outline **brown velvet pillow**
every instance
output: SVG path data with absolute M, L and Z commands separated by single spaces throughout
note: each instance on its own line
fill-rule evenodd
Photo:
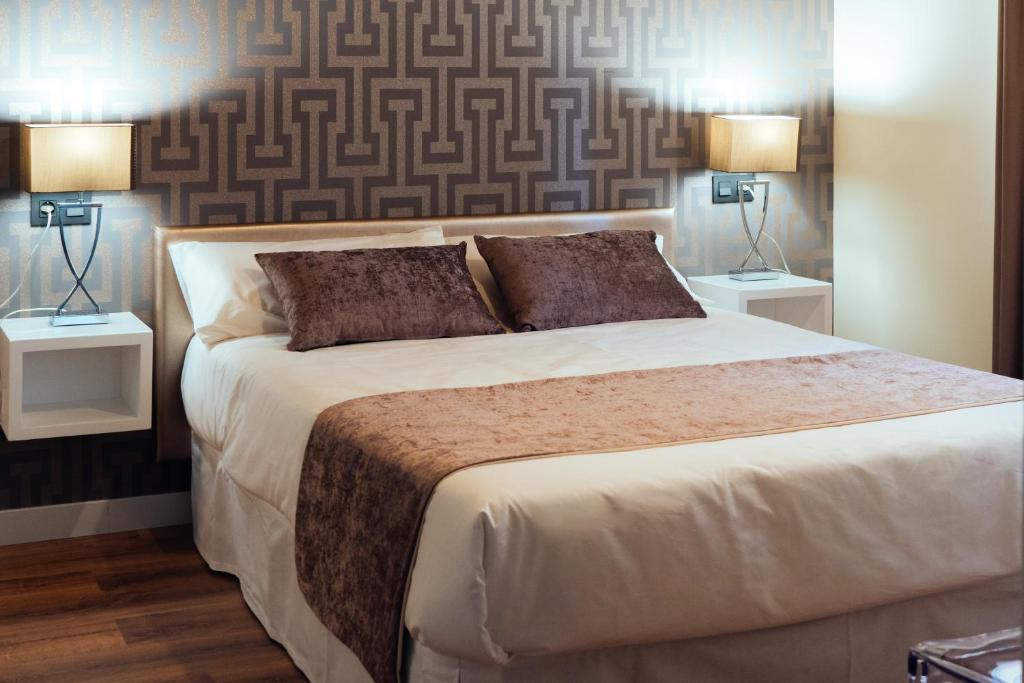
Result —
M 466 243 L 457 245 L 368 249 L 340 251 L 260 253 L 256 258 L 282 301 L 291 336 L 288 350 L 301 351 L 348 342 L 356 342 L 480 335 L 503 332 L 502 327 L 489 313 L 479 295 L 465 261 Z
M 656 247 L 654 231 L 608 230 L 575 235 L 516 238 L 474 236 L 475 244 L 489 266 L 520 331 L 550 329 L 613 322 L 665 318 L 704 318 L 706 313 L 674 276 Z

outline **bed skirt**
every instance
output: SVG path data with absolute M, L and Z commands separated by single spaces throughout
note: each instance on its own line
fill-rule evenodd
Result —
M 404 680 L 427 683 L 537 683 L 582 680 L 595 683 L 621 683 L 625 681 L 725 683 L 748 681 L 795 683 L 829 681 L 856 683 L 905 682 L 907 647 L 926 638 L 953 637 L 1017 626 L 1020 618 L 1021 579 L 1018 575 L 858 612 L 788 626 L 713 637 L 539 657 L 515 657 L 504 667 L 450 658 L 407 638 Z M 326 629 L 308 606 L 298 586 L 294 561 L 294 534 L 289 521 L 270 505 L 237 485 L 218 465 L 219 453 L 213 448 L 193 442 L 192 498 L 195 544 L 211 568 L 238 576 L 245 600 L 271 637 L 285 647 L 297 665 L 314 683 L 370 683 L 370 677 L 351 651 Z M 942 549 L 936 549 L 936 561 L 942 562 Z

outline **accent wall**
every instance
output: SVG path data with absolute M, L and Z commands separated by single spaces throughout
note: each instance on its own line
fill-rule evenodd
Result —
M 800 171 L 773 175 L 770 230 L 781 240 L 794 273 L 831 279 L 832 103 L 832 0 L 448 0 L 151 2 L 24 0 L 0 4 L 0 189 L 0 233 L 0 299 L 8 295 L 40 229 L 28 227 L 28 195 L 17 191 L 18 122 L 133 121 L 136 125 L 136 190 L 95 196 L 105 203 L 104 234 L 88 287 L 108 310 L 132 310 L 147 322 L 152 320 L 152 227 L 161 224 L 196 224 L 676 206 L 675 264 L 686 274 L 723 273 L 747 252 L 734 204 L 712 206 L 704 143 L 706 116 L 713 112 L 792 114 L 802 118 Z M 179 490 L 187 486 L 187 466 L 153 464 L 150 434 L 0 444 L 0 508 Z M 70 285 L 54 234 L 37 254 L 30 280 L 10 308 L 52 305 Z M 89 231 L 76 230 L 75 249 L 83 250 Z

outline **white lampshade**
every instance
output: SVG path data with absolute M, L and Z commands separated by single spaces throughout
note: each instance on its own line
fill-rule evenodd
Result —
M 788 116 L 746 115 L 712 115 L 710 122 L 709 140 L 710 156 L 710 168 L 717 171 L 750 173 L 763 172 L 796 172 L 797 162 L 800 118 Z
M 120 191 L 131 189 L 131 158 L 132 124 L 125 123 L 99 124 L 25 124 L 21 125 L 20 152 L 21 189 L 30 192 Z

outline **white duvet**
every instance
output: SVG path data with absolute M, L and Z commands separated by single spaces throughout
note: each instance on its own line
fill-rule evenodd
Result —
M 464 469 L 441 482 L 428 506 L 408 595 L 405 622 L 414 639 L 440 653 L 481 662 L 504 662 L 510 655 L 568 651 L 705 636 L 787 624 L 950 589 L 1018 572 L 1021 554 L 1022 407 L 1015 403 L 825 429 L 644 450 L 516 461 Z M 210 348 L 193 339 L 181 381 L 187 416 L 198 436 L 221 452 L 220 470 L 293 523 L 305 442 L 318 412 L 335 403 L 364 395 L 415 389 L 479 385 L 623 370 L 833 352 L 867 347 L 758 318 L 709 309 L 707 319 L 647 321 L 485 337 L 362 344 L 295 353 L 285 351 L 286 335 L 267 335 L 227 341 Z M 771 405 L 786 399 L 751 388 L 749 399 Z

